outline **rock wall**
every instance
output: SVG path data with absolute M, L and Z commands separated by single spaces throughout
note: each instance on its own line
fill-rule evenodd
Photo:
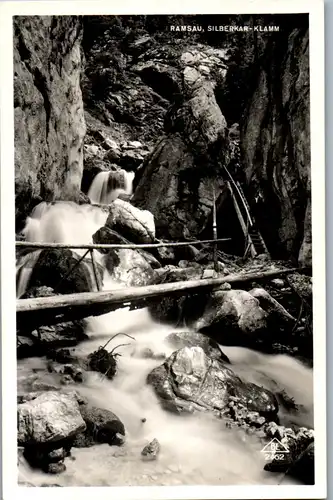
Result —
M 250 200 L 258 224 L 273 256 L 286 257 L 294 256 L 301 265 L 311 265 L 311 209 L 310 110 L 309 87 L 309 37 L 308 30 L 293 30 L 288 36 L 268 39 L 265 52 L 260 62 L 257 85 L 244 117 L 241 127 L 241 145 Z
M 165 119 L 165 133 L 157 142 L 150 156 L 144 162 L 133 199 L 135 205 L 150 211 L 155 215 L 156 236 L 174 239 L 180 239 L 198 236 L 205 228 L 213 207 L 213 189 L 218 198 L 223 188 L 222 166 L 228 163 L 229 148 L 227 123 L 216 101 L 214 91 L 215 84 L 214 73 L 225 71 L 224 62 L 219 51 L 202 47 L 201 51 L 195 49 L 183 51 L 179 63 L 181 70 L 181 97 L 173 102 Z M 215 56 L 217 51 L 220 57 Z
M 75 16 L 33 16 L 25 17 L 21 16 L 14 18 L 14 101 L 15 123 L 15 170 L 16 216 L 17 224 L 21 225 L 32 207 L 40 199 L 49 201 L 57 199 L 77 199 L 80 188 L 83 166 L 83 140 L 85 133 L 85 125 L 80 85 L 81 65 L 81 43 L 82 23 L 80 18 Z

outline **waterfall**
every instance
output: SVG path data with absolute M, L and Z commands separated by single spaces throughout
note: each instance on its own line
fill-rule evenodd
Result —
M 122 169 L 117 171 L 103 172 L 98 173 L 94 179 L 89 190 L 88 195 L 92 203 L 103 204 L 109 204 L 116 199 L 122 194 L 131 195 L 133 188 L 134 172 L 128 172 Z
M 16 278 L 17 294 L 17 298 L 22 297 L 28 288 L 29 283 L 32 271 L 41 253 L 41 250 L 36 250 L 25 255 L 20 258 L 16 267 Z
M 44 243 L 83 244 L 88 244 L 92 243 L 92 235 L 105 224 L 109 212 L 103 210 L 99 207 L 88 205 L 78 205 L 72 202 L 62 202 L 48 203 L 42 202 L 34 208 L 31 214 L 27 219 L 25 227 L 22 232 L 26 241 Z M 28 287 L 33 268 L 40 256 L 41 250 L 37 250 L 29 253 L 19 258 L 16 266 L 17 294 L 18 298 L 22 296 L 26 291 Z M 88 256 L 83 263 L 87 268 L 89 272 L 93 286 L 92 290 L 96 290 L 94 276 L 91 261 Z M 86 250 L 82 249 L 76 249 L 72 253 L 82 257 Z M 97 262 L 102 263 L 102 256 L 97 252 L 94 253 Z

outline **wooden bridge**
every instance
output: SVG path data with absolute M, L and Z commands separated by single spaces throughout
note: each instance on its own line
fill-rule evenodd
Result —
M 88 317 L 101 315 L 114 310 L 125 307 L 132 309 L 146 306 L 152 300 L 168 296 L 174 296 L 204 293 L 219 289 L 224 283 L 240 283 L 255 280 L 265 280 L 297 272 L 305 272 L 309 270 L 295 268 L 291 269 L 283 269 L 264 272 L 236 274 L 220 278 L 193 280 L 137 287 L 126 287 L 110 291 L 88 292 L 37 298 L 17 299 L 17 327 L 24 329 L 30 324 L 34 328 Z
M 239 283 L 253 280 L 257 281 L 271 279 L 278 276 L 299 272 L 309 273 L 309 269 L 283 269 L 272 271 L 231 275 L 221 278 L 195 280 L 153 285 L 142 287 L 128 287 L 107 291 L 101 291 L 95 268 L 93 251 L 97 249 L 102 250 L 114 248 L 143 249 L 165 247 L 172 247 L 205 244 L 213 244 L 215 269 L 217 269 L 217 243 L 229 240 L 231 238 L 217 238 L 216 210 L 214 193 L 213 220 L 213 240 L 199 240 L 173 243 L 157 242 L 149 244 L 88 244 L 84 245 L 51 243 L 25 242 L 16 242 L 16 247 L 28 247 L 32 249 L 54 248 L 85 249 L 86 253 L 81 257 L 74 267 L 80 263 L 88 253 L 90 253 L 97 285 L 97 292 L 88 292 L 47 297 L 24 299 L 17 299 L 17 327 L 24 329 L 29 325 L 34 328 L 43 325 L 49 325 L 103 314 L 124 307 L 132 309 L 146 306 L 151 301 L 161 297 L 203 293 L 208 293 L 219 288 L 223 283 Z M 247 243 L 245 257 L 250 251 L 252 258 L 262 253 L 269 253 L 260 232 L 255 229 L 255 225 L 250 213 L 250 208 L 242 189 L 239 183 L 235 182 L 229 171 L 225 168 L 228 178 L 226 182 L 232 198 L 237 215 Z

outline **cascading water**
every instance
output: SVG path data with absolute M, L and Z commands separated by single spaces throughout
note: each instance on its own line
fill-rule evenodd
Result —
M 37 486 L 57 483 L 62 486 L 183 485 L 226 485 L 277 484 L 282 480 L 282 476 L 263 471 L 264 457 L 261 451 L 262 445 L 254 436 L 246 435 L 243 430 L 227 429 L 221 420 L 204 413 L 182 416 L 173 415 L 163 410 L 151 388 L 145 383 L 147 374 L 164 361 L 153 359 L 145 359 L 142 355 L 142 349 L 150 348 L 155 354 L 171 355 L 172 349 L 165 339 L 168 334 L 177 330 L 173 327 L 160 324 L 152 320 L 147 309 L 134 310 L 122 309 L 99 317 L 89 319 L 87 329 L 89 339 L 76 347 L 76 355 L 85 356 L 105 344 L 113 334 L 121 332 L 134 337 L 133 341 L 126 339 L 131 344 L 118 349 L 122 356 L 118 358 L 118 371 L 115 378 L 111 381 L 94 372 L 87 372 L 87 379 L 75 388 L 95 406 L 111 410 L 123 421 L 126 431 L 126 442 L 121 448 L 104 444 L 80 449 L 72 449 L 73 461 L 66 459 L 67 470 L 55 478 L 31 468 L 23 458 L 19 458 L 19 480 Z M 223 350 L 231 361 L 233 370 L 247 380 L 264 386 L 269 389 L 285 388 L 290 396 L 303 406 L 300 425 L 312 425 L 312 371 L 293 358 L 285 356 L 268 356 L 243 348 L 222 346 Z M 59 242 L 84 243 L 102 222 L 106 215 L 98 208 L 54 205 L 52 218 L 50 209 L 43 212 L 40 221 L 41 232 L 51 238 L 60 237 Z M 32 358 L 18 361 L 18 391 L 24 393 L 24 382 L 33 369 L 46 369 L 46 360 L 42 358 Z M 141 450 L 152 438 L 157 438 L 162 447 L 157 461 L 146 462 L 141 460 Z M 104 282 L 104 290 L 120 286 L 110 280 L 106 272 Z M 109 344 L 110 349 L 122 342 L 118 337 Z M 283 415 L 287 423 L 296 417 L 287 414 Z M 296 483 L 292 479 L 285 477 L 282 484 Z
M 27 220 L 26 225 L 22 232 L 26 241 L 43 243 L 86 244 L 92 243 L 92 235 L 101 227 L 105 224 L 109 212 L 103 210 L 99 207 L 88 205 L 80 205 L 70 202 L 65 202 L 47 203 L 43 202 L 36 206 L 31 215 Z M 41 250 L 37 250 L 18 258 L 16 269 L 17 283 L 17 297 L 21 297 L 27 289 L 33 268 L 37 261 L 40 254 Z M 92 277 L 91 283 L 95 283 L 89 259 L 87 258 L 85 263 Z M 83 249 L 75 249 L 75 254 L 81 256 L 87 251 Z M 100 254 L 95 252 L 96 259 L 100 259 Z
M 128 172 L 124 170 L 118 170 L 120 171 L 101 172 L 97 174 L 93 181 L 89 190 L 88 195 L 92 203 L 103 204 L 109 204 L 116 199 L 122 193 L 131 196 L 133 188 L 134 172 Z

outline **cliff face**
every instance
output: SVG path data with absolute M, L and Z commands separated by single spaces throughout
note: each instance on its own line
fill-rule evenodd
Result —
M 268 42 L 258 72 L 258 83 L 250 101 L 241 126 L 241 146 L 249 197 L 258 224 L 270 248 L 272 255 L 285 256 L 293 255 L 301 265 L 311 265 L 311 218 L 310 137 L 309 60 L 309 38 L 307 30 L 294 30 L 284 39 L 275 40 L 271 38 Z
M 21 17 L 14 18 L 14 101 L 15 123 L 15 169 L 16 215 L 17 225 L 21 224 L 33 205 L 40 199 L 51 201 L 57 199 L 76 199 L 79 193 L 83 167 L 83 140 L 85 133 L 85 126 L 80 85 L 81 63 L 81 20 L 77 17 L 69 16 Z
M 155 218 L 157 236 L 172 239 L 211 236 L 211 217 L 214 191 L 218 204 L 219 237 L 238 238 L 243 253 L 243 237 L 232 204 L 222 204 L 225 188 L 224 164 L 243 186 L 256 221 L 272 256 L 278 258 L 297 258 L 302 265 L 311 265 L 311 205 L 308 30 L 294 29 L 295 19 L 277 35 L 262 36 L 257 39 L 242 37 L 236 47 L 234 38 L 210 45 L 204 39 L 193 36 L 182 38 L 156 27 L 152 22 L 168 23 L 165 19 L 155 19 L 95 16 L 83 20 L 75 16 L 45 17 L 17 17 L 14 22 L 14 75 L 16 214 L 19 229 L 33 206 L 41 200 L 78 200 L 81 187 L 87 193 L 94 174 L 117 167 L 135 171 L 133 205 L 152 211 Z M 85 68 L 82 79 L 84 114 L 80 83 L 83 50 L 85 54 Z M 234 122 L 240 121 L 240 135 L 233 139 Z M 84 153 L 85 171 L 90 179 L 82 178 Z
M 205 228 L 213 206 L 213 190 L 218 198 L 223 188 L 222 165 L 227 164 L 228 154 L 227 123 L 216 101 L 214 93 L 214 73 L 224 71 L 224 63 L 216 55 L 219 51 L 202 47 L 200 52 L 193 47 L 183 52 L 180 59 L 181 91 L 182 98 L 179 103 L 174 103 L 165 119 L 165 134 L 157 143 L 152 153 L 146 160 L 133 199 L 133 204 L 153 212 L 158 236 L 172 239 L 179 238 L 197 237 Z

